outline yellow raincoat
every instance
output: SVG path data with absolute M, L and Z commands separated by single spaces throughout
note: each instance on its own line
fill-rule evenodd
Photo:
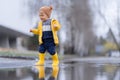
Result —
M 59 44 L 58 35 L 57 37 L 57 32 L 60 28 L 61 27 L 58 21 L 54 19 L 52 19 L 51 22 L 51 27 L 53 35 L 54 41 L 54 42 L 57 46 Z M 42 38 L 42 22 L 39 22 L 38 24 L 38 28 L 36 29 L 32 29 L 32 32 L 40 37 L 37 39 L 39 40 L 39 44 L 42 44 L 43 43 Z M 54 25 L 57 25 L 57 27 L 54 27 Z

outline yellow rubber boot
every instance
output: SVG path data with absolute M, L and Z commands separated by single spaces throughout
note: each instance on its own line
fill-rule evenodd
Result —
M 56 80 L 58 75 L 59 70 L 59 66 L 52 66 L 52 73 L 48 80 Z
M 45 59 L 44 61 L 45 57 L 45 54 L 43 53 L 39 53 L 39 59 L 37 63 L 34 65 L 44 65 Z
M 51 67 L 53 68 L 52 75 L 54 78 L 57 78 L 59 70 L 59 68 L 60 67 L 56 66 Z
M 39 75 L 38 76 L 40 80 L 44 80 L 45 76 L 45 71 L 44 66 L 36 66 L 37 71 L 38 69 Z
M 59 65 L 59 61 L 57 53 L 56 52 L 53 56 L 52 54 L 52 59 L 53 61 L 52 66 L 56 66 Z

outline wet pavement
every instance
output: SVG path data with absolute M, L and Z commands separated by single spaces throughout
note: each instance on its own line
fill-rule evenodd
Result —
M 52 67 L 51 65 L 51 61 L 46 61 L 46 62 L 45 66 L 34 66 L 35 60 L 26 60 L 16 59 L 0 58 L 0 80 L 120 80 L 120 59 L 118 58 L 88 58 L 74 59 L 70 59 L 62 61 L 61 62 L 59 67 L 57 66 Z

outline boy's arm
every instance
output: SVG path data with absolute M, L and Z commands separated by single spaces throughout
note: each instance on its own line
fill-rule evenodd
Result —
M 38 29 L 32 29 L 29 31 L 37 35 L 38 35 L 39 31 L 38 33 Z
M 53 23 L 54 28 L 57 32 L 59 30 L 61 26 L 59 22 L 56 20 L 54 20 Z
M 30 29 L 30 33 L 31 32 L 34 34 L 38 35 L 39 33 L 39 24 L 40 26 L 39 22 L 38 25 L 36 29 Z

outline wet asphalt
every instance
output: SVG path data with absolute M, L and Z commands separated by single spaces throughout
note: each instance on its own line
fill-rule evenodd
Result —
M 52 61 L 47 59 L 44 66 L 36 66 L 34 65 L 36 61 L 37 60 L 32 60 L 18 59 L 4 58 L 0 58 L 0 80 L 120 80 L 120 58 L 98 57 L 100 58 L 93 57 L 95 58 L 80 58 L 68 59 L 60 61 L 60 65 L 58 66 L 53 66 L 51 65 Z

